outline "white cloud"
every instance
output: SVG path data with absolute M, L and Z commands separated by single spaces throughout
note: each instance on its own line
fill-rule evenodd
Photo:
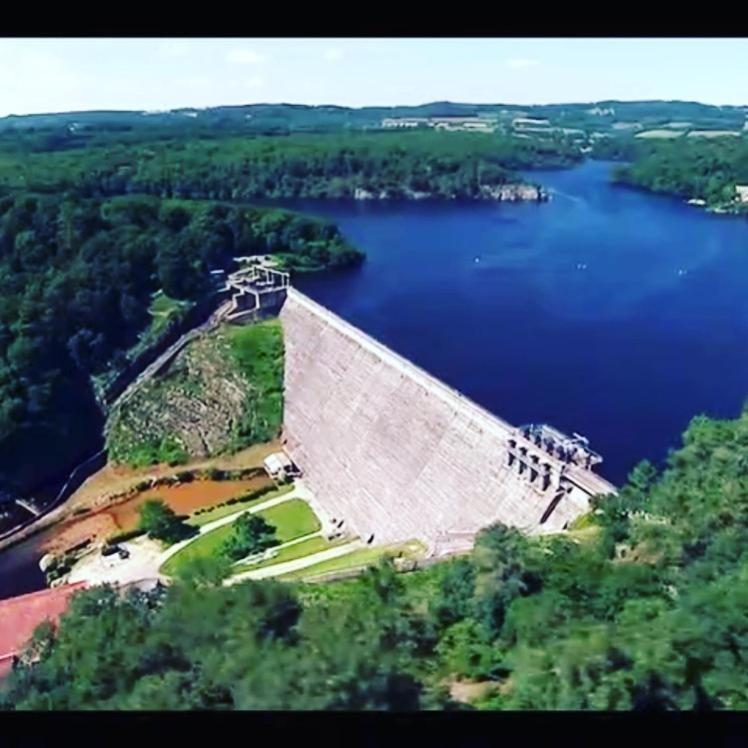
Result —
M 225 60 L 232 64 L 259 64 L 265 61 L 265 56 L 250 49 L 238 48 L 229 51 L 226 55 Z
M 522 58 L 513 58 L 506 61 L 507 66 L 512 69 L 521 69 L 535 66 L 540 64 L 538 60 L 534 59 Z
M 336 61 L 342 59 L 343 55 L 342 50 L 335 48 L 330 48 L 325 51 L 323 55 L 325 60 L 332 61 Z
M 178 79 L 178 84 L 186 88 L 193 89 L 207 88 L 211 87 L 212 81 L 210 76 L 203 74 L 189 76 Z
M 255 75 L 250 78 L 246 81 L 246 87 L 251 88 L 260 88 L 265 85 L 265 81 L 264 77 L 259 75 Z

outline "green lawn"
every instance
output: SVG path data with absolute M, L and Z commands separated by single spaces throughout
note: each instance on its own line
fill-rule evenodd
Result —
M 334 571 L 341 571 L 375 564 L 386 555 L 399 555 L 400 551 L 406 557 L 416 557 L 422 554 L 424 550 L 423 546 L 417 541 L 410 541 L 406 543 L 394 546 L 387 546 L 368 548 L 363 548 L 335 558 L 327 560 L 306 568 L 279 576 L 278 578 L 287 581 L 310 578 Z
M 276 536 L 281 544 L 318 531 L 322 525 L 307 503 L 300 499 L 292 499 L 288 501 L 257 513 L 276 528 Z M 165 575 L 173 576 L 182 564 L 195 557 L 210 557 L 218 554 L 223 543 L 233 531 L 232 523 L 228 523 L 199 537 L 166 561 L 161 570 Z
M 198 527 L 232 514 L 241 512 L 247 509 L 290 492 L 294 487 L 292 484 L 282 486 L 259 497 L 246 502 L 239 502 L 229 505 L 221 506 L 217 506 L 210 510 L 202 513 L 198 515 L 194 514 L 187 520 L 187 524 Z
M 233 570 L 236 573 L 259 569 L 297 559 L 323 551 L 347 541 L 340 539 L 336 541 L 329 541 L 321 536 L 315 536 L 285 548 L 280 549 L 276 555 L 269 559 L 259 563 L 249 564 L 243 564 L 235 566 Z
M 321 527 L 321 523 L 308 504 L 301 499 L 292 499 L 258 513 L 266 520 L 277 528 L 277 537 L 281 544 L 318 531 Z

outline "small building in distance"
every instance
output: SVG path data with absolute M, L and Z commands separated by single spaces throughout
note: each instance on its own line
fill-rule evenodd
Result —
M 300 471 L 296 466 L 284 452 L 279 452 L 269 455 L 263 462 L 264 467 L 269 476 L 274 480 L 285 481 L 300 475 Z
M 386 118 L 382 120 L 381 127 L 385 129 L 401 128 L 410 129 L 425 127 L 440 130 L 453 131 L 494 132 L 497 125 L 496 117 L 474 116 L 444 116 L 442 117 L 412 117 Z
M 482 117 L 470 117 L 451 116 L 449 117 L 434 117 L 429 119 L 429 125 L 435 129 L 451 131 L 463 131 L 484 132 L 491 133 L 495 131 L 497 125 L 496 118 Z
M 512 128 L 524 130 L 528 128 L 550 128 L 550 123 L 548 119 L 519 117 L 512 120 Z
M 748 185 L 736 185 L 735 188 L 737 201 L 744 203 L 748 203 Z
M 381 123 L 381 127 L 386 129 L 399 128 L 408 128 L 408 129 L 427 126 L 429 122 L 428 118 L 422 117 L 403 117 L 399 118 L 384 118 Z

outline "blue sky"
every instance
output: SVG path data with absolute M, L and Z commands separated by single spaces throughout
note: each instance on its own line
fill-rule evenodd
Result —
M 7 39 L 0 39 L 0 115 L 93 109 L 122 109 L 151 110 L 265 102 L 283 102 L 353 106 L 415 104 L 442 99 L 474 103 L 537 103 L 586 102 L 604 99 L 686 99 L 708 103 L 748 105 L 748 40 L 744 39 L 168 39 Z

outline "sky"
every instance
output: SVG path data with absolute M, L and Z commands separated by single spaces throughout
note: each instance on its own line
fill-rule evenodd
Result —
M 748 105 L 748 39 L 550 39 L 491 38 L 451 39 L 410 38 L 198 39 L 34 39 L 0 38 L 0 115 L 101 109 L 146 110 L 278 102 L 351 106 L 416 104 L 446 100 L 470 103 L 538 104 L 608 100 L 681 99 L 721 105 Z

